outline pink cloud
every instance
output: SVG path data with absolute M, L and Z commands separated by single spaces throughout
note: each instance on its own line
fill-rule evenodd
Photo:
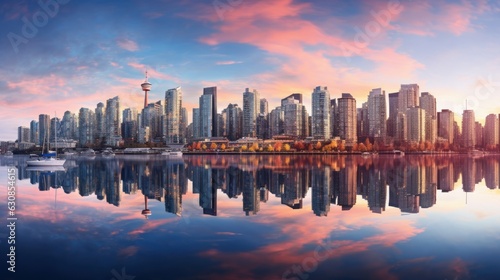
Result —
M 229 60 L 231 61 L 222 61 L 216 62 L 216 65 L 230 65 L 243 63 L 240 61 L 235 61 Z
M 201 42 L 210 45 L 216 45 L 224 43 L 238 43 L 252 45 L 274 57 L 270 62 L 276 69 L 255 75 L 251 79 L 255 88 L 265 96 L 274 96 L 269 99 L 271 108 L 277 104 L 280 98 L 294 92 L 303 93 L 306 106 L 310 101 L 310 94 L 315 86 L 322 85 L 330 86 L 332 98 L 343 92 L 351 92 L 356 97 L 365 98 L 371 88 L 392 84 L 394 80 L 412 80 L 415 76 L 415 70 L 422 69 L 423 65 L 408 55 L 397 51 L 397 44 L 387 47 L 380 47 L 380 37 L 384 38 L 387 31 L 396 29 L 390 20 L 389 25 L 383 27 L 378 35 L 368 40 L 367 44 L 359 45 L 354 35 L 346 36 L 337 25 L 347 23 L 340 21 L 335 25 L 324 25 L 303 18 L 303 14 L 317 15 L 320 11 L 315 11 L 310 4 L 301 4 L 288 0 L 268 2 L 245 2 L 242 6 L 226 12 L 223 21 L 219 21 L 208 13 L 197 13 L 198 19 L 215 22 L 216 32 L 200 38 Z M 374 69 L 359 69 L 350 66 L 349 59 L 355 55 L 374 63 Z M 393 17 L 394 21 L 400 15 L 396 13 Z M 231 82 L 242 84 L 243 80 Z M 379 77 L 388 77 L 382 82 Z M 346 52 L 345 46 L 349 47 L 350 52 Z M 233 85 L 230 93 L 235 94 Z M 369 6 L 373 11 L 378 8 Z
M 136 42 L 132 40 L 124 38 L 119 38 L 121 39 L 117 39 L 117 45 L 121 48 L 128 51 L 133 52 L 134 52 L 140 49 L 139 48 Z
M 438 32 L 446 32 L 458 36 L 466 32 L 474 31 L 477 27 L 473 25 L 473 20 L 482 14 L 492 9 L 486 0 L 477 1 L 463 0 L 458 3 L 454 3 L 447 1 L 419 1 L 405 2 L 403 11 L 397 23 L 399 32 L 423 36 L 436 36 Z

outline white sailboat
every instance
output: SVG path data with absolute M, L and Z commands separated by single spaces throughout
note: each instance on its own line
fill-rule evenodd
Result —
M 56 145 L 55 150 L 54 152 L 50 151 L 49 143 L 47 144 L 49 153 L 45 154 L 42 154 L 41 156 L 36 159 L 32 159 L 27 161 L 27 165 L 30 166 L 44 167 L 45 166 L 63 166 L 66 161 L 65 159 L 58 159 L 57 156 L 57 127 L 56 127 L 55 132 L 55 141 Z M 43 144 L 45 144 L 45 140 L 46 138 L 44 135 L 44 140 Z M 56 118 L 56 126 L 57 126 L 57 116 Z M 42 153 L 43 153 L 44 147 L 42 147 Z

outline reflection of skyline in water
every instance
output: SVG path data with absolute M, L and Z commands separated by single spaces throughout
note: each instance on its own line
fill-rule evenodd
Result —
M 302 209 L 306 197 L 309 191 L 313 213 L 318 216 L 327 216 L 331 208 L 338 205 L 344 212 L 354 208 L 358 199 L 366 200 L 372 213 L 381 213 L 385 211 L 386 206 L 399 208 L 402 213 L 418 213 L 421 208 L 429 208 L 437 203 L 436 196 L 437 190 L 444 192 L 454 191 L 461 177 L 463 192 L 474 192 L 477 184 L 484 180 L 488 189 L 495 189 L 499 187 L 500 157 L 471 158 L 460 156 L 453 157 L 409 156 L 402 158 L 396 158 L 380 156 L 374 158 L 323 156 L 221 156 L 185 156 L 183 160 L 166 160 L 157 156 L 147 160 L 121 158 L 91 161 L 85 160 L 79 161 L 65 172 L 41 172 L 27 171 L 22 161 L 2 164 L 18 164 L 18 180 L 29 179 L 31 184 L 38 184 L 39 191 L 46 191 L 59 186 L 67 194 L 76 192 L 83 197 L 95 195 L 98 200 L 104 200 L 111 205 L 120 206 L 123 194 L 134 195 L 140 193 L 150 199 L 164 202 L 166 212 L 182 216 L 182 196 L 188 194 L 188 181 L 192 181 L 192 194 L 199 194 L 199 204 L 203 214 L 217 216 L 217 196 L 219 190 L 229 198 L 242 198 L 242 211 L 244 215 L 258 215 L 262 203 L 266 203 L 270 196 L 280 198 L 282 204 L 292 209 Z

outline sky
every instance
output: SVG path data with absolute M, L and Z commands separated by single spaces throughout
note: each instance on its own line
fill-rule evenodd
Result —
M 313 1 L 285 0 L 256 1 L 244 0 L 199 0 L 103 1 L 49 0 L 31 1 L 3 0 L 0 6 L 0 140 L 16 140 L 18 126 L 26 126 L 41 113 L 61 117 L 67 109 L 77 114 L 81 107 L 95 109 L 96 104 L 120 95 L 122 109 L 133 107 L 142 108 L 144 95 L 140 87 L 147 69 L 152 88 L 148 101 L 163 100 L 167 89 L 182 86 L 183 104 L 188 110 L 189 120 L 204 87 L 218 86 L 218 112 L 231 103 L 242 106 L 244 88 L 256 89 L 269 103 L 270 110 L 279 105 L 279 100 L 293 93 L 302 93 L 307 110 L 311 111 L 310 103 L 312 90 L 317 86 L 327 86 L 332 98 L 338 98 L 342 93 L 349 92 L 356 98 L 358 107 L 366 100 L 371 89 L 382 88 L 387 93 L 398 92 L 401 84 L 418 83 L 422 92 L 427 91 L 437 97 L 437 109 L 450 109 L 460 116 L 468 99 L 468 108 L 476 110 L 476 118 L 483 122 L 486 115 L 500 112 L 500 35 L 500 1 L 403 0 Z

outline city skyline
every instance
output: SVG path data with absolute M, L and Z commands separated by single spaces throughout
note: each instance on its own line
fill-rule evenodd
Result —
M 357 101 L 358 109 L 371 90 L 380 88 L 387 93 L 399 91 L 399 84 L 419 83 L 421 91 L 428 91 L 438 99 L 437 110 L 450 109 L 459 123 L 467 99 L 477 118 L 483 124 L 487 115 L 500 112 L 500 106 L 490 101 L 498 92 L 498 38 L 494 36 L 498 22 L 499 4 L 493 1 L 360 1 L 326 4 L 319 1 L 300 1 L 282 0 L 270 2 L 224 1 L 200 3 L 192 1 L 178 2 L 124 3 L 119 6 L 104 3 L 98 6 L 92 1 L 48 1 L 29 3 L 5 2 L 2 11 L 1 59 L 5 62 L 0 68 L 4 81 L 0 84 L 1 126 L 0 140 L 16 140 L 18 126 L 27 126 L 40 114 L 53 115 L 56 110 L 60 118 L 66 110 L 77 113 L 81 107 L 92 108 L 111 97 L 119 96 L 122 108 L 141 108 L 145 96 L 139 85 L 144 81 L 144 70 L 153 86 L 149 94 L 149 100 L 164 100 L 164 91 L 180 86 L 183 90 L 183 105 L 189 113 L 196 107 L 203 88 L 213 86 L 218 88 L 218 114 L 230 103 L 243 108 L 242 90 L 246 88 L 256 89 L 269 103 L 270 111 L 277 106 L 282 98 L 293 93 L 303 93 L 306 111 L 311 111 L 311 92 L 317 86 L 327 86 L 333 99 L 348 91 Z M 192 122 L 192 113 L 187 118 Z

